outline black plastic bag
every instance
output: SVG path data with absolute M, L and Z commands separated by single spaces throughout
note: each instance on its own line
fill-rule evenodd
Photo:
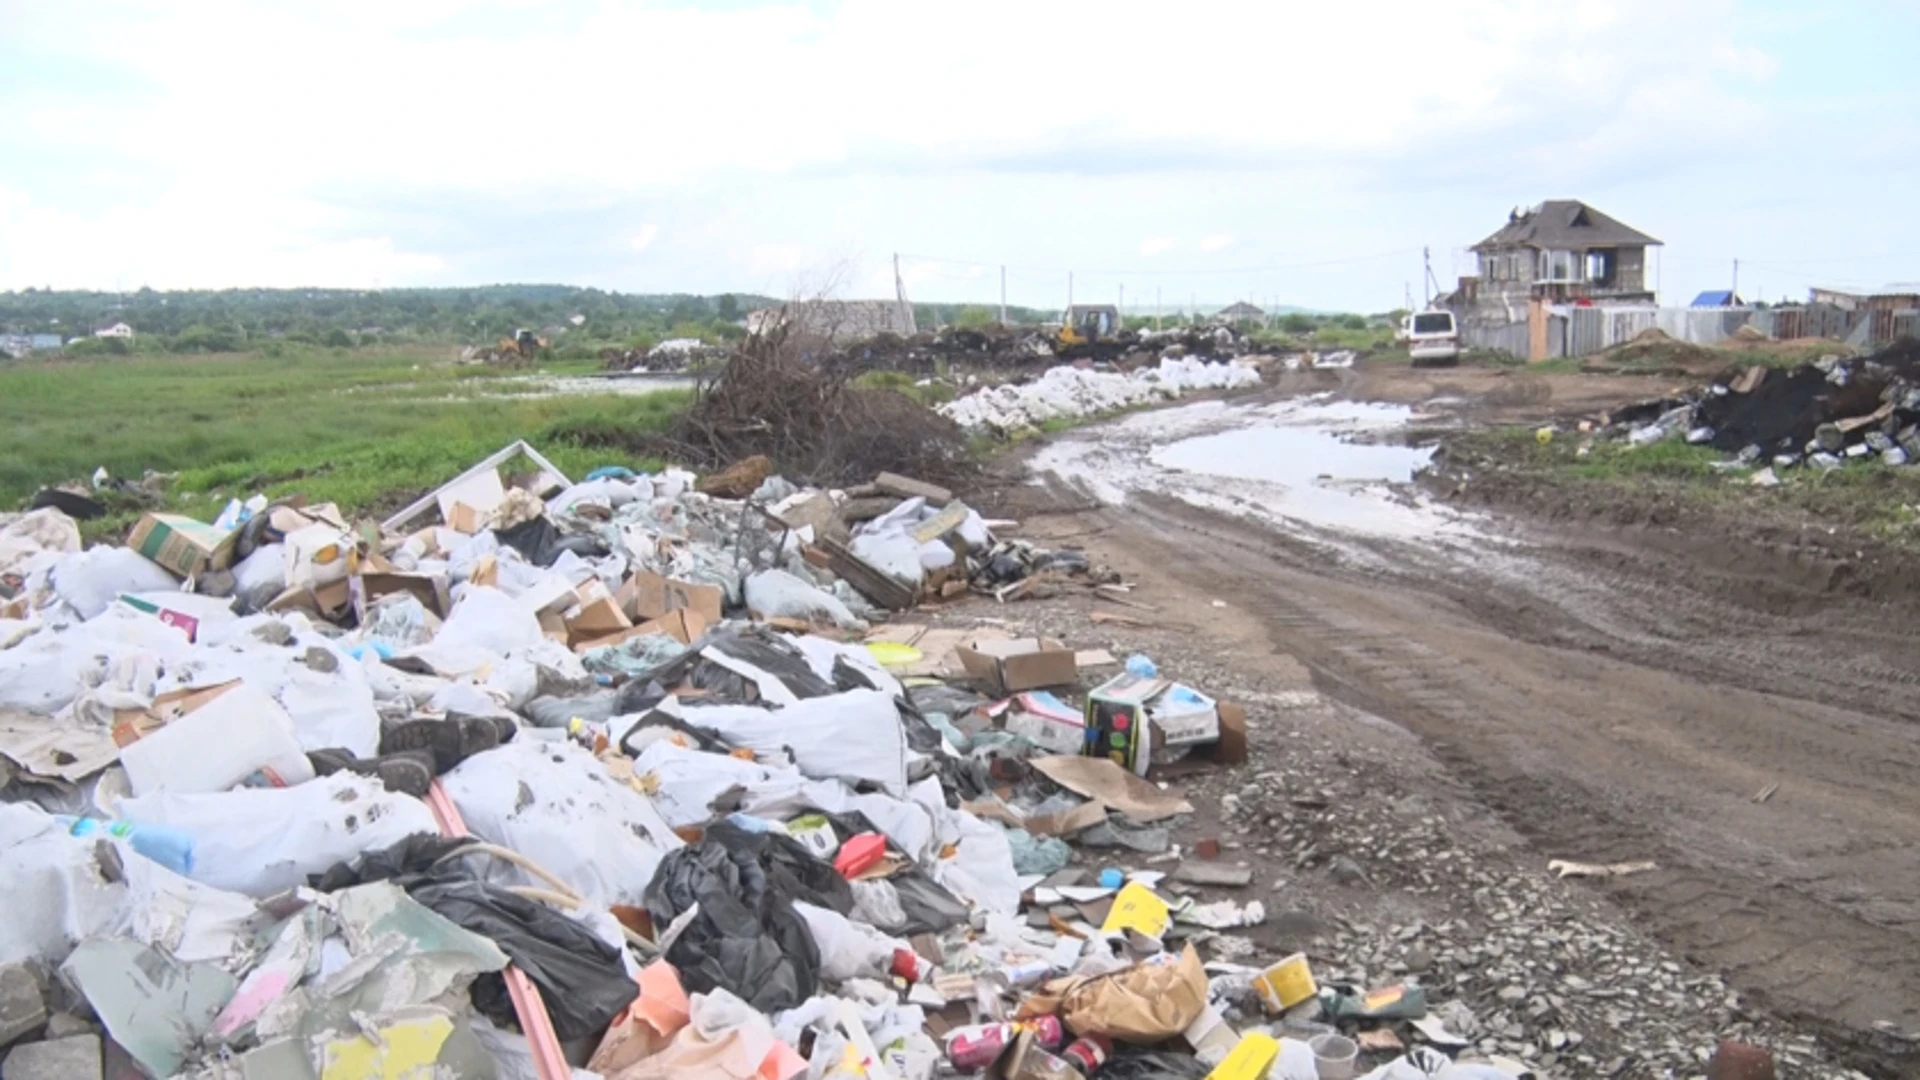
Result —
M 609 551 L 601 542 L 589 536 L 565 536 L 543 515 L 506 529 L 494 529 L 495 535 L 500 543 L 517 551 L 531 564 L 549 568 L 563 553 L 571 551 L 584 558 L 594 558 L 606 555 Z
M 752 666 L 780 681 L 796 698 L 807 699 L 828 696 L 837 692 L 834 686 L 815 672 L 806 656 L 777 633 L 759 629 L 713 631 L 692 644 L 685 653 L 629 680 L 615 709 L 621 714 L 640 711 L 649 682 L 665 687 L 685 685 L 709 692 L 711 703 L 764 705 L 757 682 L 706 655 L 711 651 Z
M 644 904 L 657 926 L 665 926 L 698 903 L 699 912 L 666 952 L 688 991 L 703 993 L 722 987 L 761 1011 L 771 1013 L 798 1006 L 813 996 L 818 986 L 819 954 L 808 927 L 791 905 L 796 899 L 845 913 L 852 908 L 851 888 L 833 869 L 788 836 L 749 832 L 722 821 L 710 828 L 702 842 L 668 853 L 645 891 Z
M 422 833 L 309 877 L 310 885 L 326 892 L 376 881 L 391 880 L 417 902 L 463 928 L 493 940 L 540 990 L 558 1036 L 564 1040 L 599 1036 L 638 993 L 638 984 L 628 976 L 619 951 L 567 916 L 541 903 L 474 879 L 458 861 L 444 857 L 478 842 L 470 837 L 448 838 Z M 486 974 L 475 981 L 471 996 L 476 1006 L 498 1023 L 513 1024 L 516 1016 L 501 974 Z
M 408 890 L 413 899 L 463 928 L 492 939 L 539 989 L 560 1040 L 598 1037 L 638 995 L 638 983 L 627 975 L 619 952 L 584 926 L 546 905 L 470 879 L 450 877 L 418 883 Z M 514 1010 L 501 975 L 486 975 L 475 981 L 472 994 L 475 1005 L 497 1022 L 512 1022 Z

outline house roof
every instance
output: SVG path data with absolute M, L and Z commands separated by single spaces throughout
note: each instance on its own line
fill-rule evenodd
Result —
M 1530 209 L 1514 213 L 1506 225 L 1475 246 L 1473 250 L 1519 246 L 1548 249 L 1575 250 L 1626 245 L 1660 245 L 1661 241 L 1632 228 L 1577 200 L 1548 200 Z
M 1264 316 L 1264 311 L 1248 302 L 1242 301 L 1229 306 L 1217 313 L 1223 316 L 1246 317 L 1257 317 Z
M 1701 291 L 1695 298 L 1690 305 L 1696 308 L 1741 306 L 1741 302 L 1735 293 L 1730 290 Z

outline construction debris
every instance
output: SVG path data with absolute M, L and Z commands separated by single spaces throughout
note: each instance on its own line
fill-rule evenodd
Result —
M 1798 467 L 1833 468 L 1847 462 L 1875 461 L 1896 467 L 1920 460 L 1920 344 L 1909 339 L 1867 357 L 1828 356 L 1787 370 L 1757 366 L 1733 370 L 1696 392 L 1621 409 L 1601 419 L 1601 438 L 1622 439 L 1635 447 L 1677 437 L 1729 453 L 1739 465 L 1770 470 L 1758 486 L 1771 486 L 1781 473 Z

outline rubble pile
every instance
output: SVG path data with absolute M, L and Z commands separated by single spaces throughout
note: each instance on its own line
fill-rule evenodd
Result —
M 984 1072 L 1011 1080 L 1183 1076 L 1418 1076 L 1472 1080 L 1519 1075 L 1416 1026 L 1446 989 L 1377 971 L 1378 985 L 1315 982 L 1316 955 L 1259 957 L 1231 932 L 1265 922 L 1262 903 L 1196 899 L 1191 886 L 1245 887 L 1249 871 L 1201 852 L 1166 871 L 1136 868 L 1195 807 L 1144 774 L 1186 757 L 1230 765 L 1246 758 L 1246 712 L 1160 673 L 1144 655 L 1126 661 L 1043 637 L 883 622 L 888 610 L 1014 579 L 1106 581 L 1084 558 L 1004 541 L 949 491 L 891 472 L 848 492 L 796 488 L 759 458 L 707 476 L 604 468 L 576 483 L 518 442 L 378 525 L 296 501 L 236 500 L 215 523 L 148 513 L 121 546 L 83 550 L 74 524 L 51 506 L 0 524 L 0 570 L 10 574 L 0 621 L 0 864 L 13 906 L 0 928 L 0 1073 L 22 1075 L 230 1078 L 527 1077 L 901 1078 Z M 1076 849 L 1107 852 L 1103 869 L 1070 866 Z M 501 471 L 523 457 L 536 468 L 508 484 Z
M 1728 373 L 1696 394 L 1641 404 L 1603 419 L 1610 433 L 1638 446 L 1677 436 L 1733 454 L 1739 464 L 1781 470 L 1804 466 L 1829 470 L 1850 461 L 1876 461 L 1893 466 L 1920 461 L 1920 344 L 1909 339 L 1871 356 L 1856 358 L 1829 356 L 1788 370 L 1757 366 Z
M 1257 368 L 1233 362 L 1209 362 L 1190 357 L 1162 359 L 1157 366 L 1123 374 L 1070 366 L 1053 367 L 1031 382 L 1006 384 L 977 391 L 940 406 L 938 411 L 968 431 L 1008 433 L 1040 425 L 1048 420 L 1091 416 L 1178 397 L 1192 390 L 1242 388 L 1257 385 L 1263 380 Z

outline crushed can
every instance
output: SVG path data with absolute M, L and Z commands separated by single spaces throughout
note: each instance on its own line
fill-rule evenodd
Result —
M 1098 1035 L 1088 1035 L 1075 1040 L 1061 1051 L 1060 1056 L 1076 1066 L 1086 1075 L 1091 1076 L 1103 1065 L 1112 1052 L 1114 1044 L 1111 1039 Z
M 1015 1037 L 1016 1027 L 1009 1023 L 982 1025 L 960 1029 L 950 1036 L 946 1045 L 948 1061 L 957 1070 L 964 1072 L 976 1072 L 988 1068 L 998 1059 Z

